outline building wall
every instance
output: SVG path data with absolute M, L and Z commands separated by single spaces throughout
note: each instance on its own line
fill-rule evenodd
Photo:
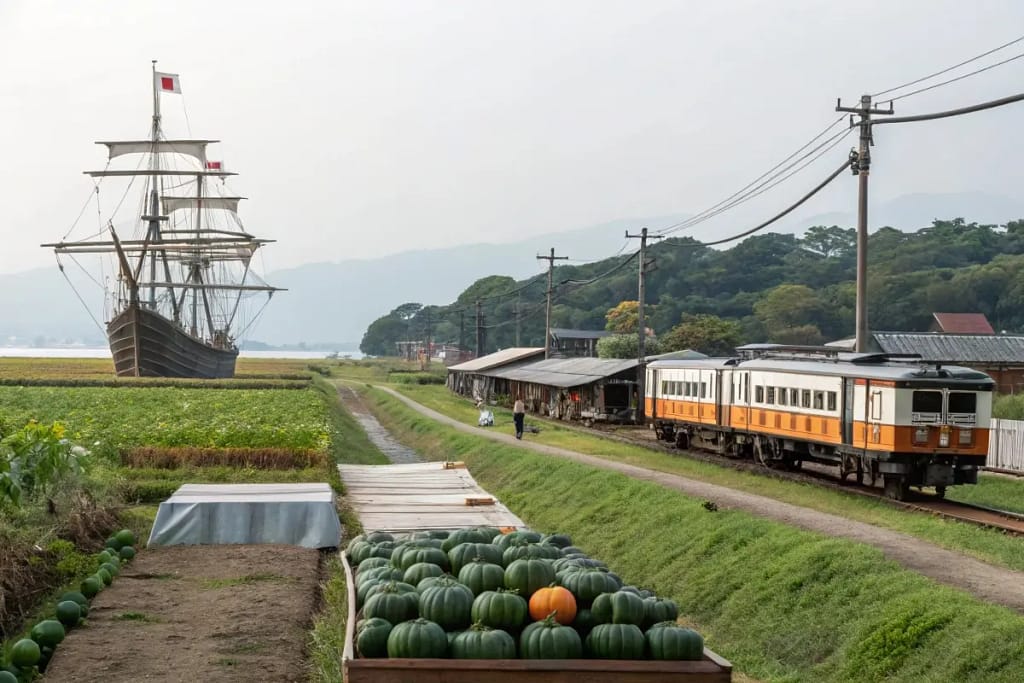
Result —
M 1014 394 L 1024 392 L 1024 366 L 995 366 L 972 365 L 971 368 L 988 373 L 997 384 L 996 392 L 1002 394 Z

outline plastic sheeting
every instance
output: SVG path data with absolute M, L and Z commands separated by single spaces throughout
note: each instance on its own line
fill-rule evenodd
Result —
M 327 483 L 304 484 L 265 484 L 207 485 L 189 484 L 181 487 L 167 500 L 161 503 L 147 545 L 244 544 L 285 544 L 313 548 L 337 547 L 340 543 L 341 530 L 335 506 L 334 493 Z

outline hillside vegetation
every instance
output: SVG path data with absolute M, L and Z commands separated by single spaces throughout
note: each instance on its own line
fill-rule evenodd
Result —
M 648 276 L 647 325 L 674 346 L 713 347 L 725 333 L 732 342 L 818 343 L 851 335 L 854 325 L 856 240 L 853 228 L 815 226 L 801 236 L 770 233 L 751 237 L 728 250 L 714 250 L 687 238 L 662 240 L 648 250 L 655 266 Z M 956 217 L 910 233 L 883 227 L 869 237 L 869 309 L 872 330 L 926 330 L 934 311 L 986 313 L 996 329 L 1020 330 L 1024 323 L 1024 219 L 1001 226 L 981 225 Z M 403 304 L 370 324 L 360 349 L 370 355 L 394 355 L 396 340 L 429 338 L 474 347 L 476 302 L 481 301 L 485 352 L 516 345 L 543 345 L 546 275 L 520 281 L 496 274 L 474 282 L 452 303 L 444 305 Z M 599 262 L 556 268 L 552 326 L 604 330 L 608 311 L 623 301 L 636 299 L 637 260 L 628 253 Z

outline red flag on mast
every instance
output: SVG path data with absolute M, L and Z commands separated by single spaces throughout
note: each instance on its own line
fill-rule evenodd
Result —
M 223 170 L 222 161 L 206 161 L 206 170 Z
M 177 74 L 156 72 L 155 74 L 157 87 L 160 91 L 181 94 L 179 75 Z

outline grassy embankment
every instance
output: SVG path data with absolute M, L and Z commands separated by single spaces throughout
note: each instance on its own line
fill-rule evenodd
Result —
M 144 541 L 154 518 L 157 505 L 183 483 L 329 481 L 339 492 L 342 488 L 334 462 L 381 462 L 385 460 L 354 421 L 338 407 L 335 386 L 304 371 L 305 363 L 290 361 L 259 361 L 247 364 L 250 374 L 244 381 L 304 377 L 306 388 L 283 387 L 263 390 L 236 389 L 242 382 L 216 383 L 217 388 L 175 387 L 135 387 L 117 388 L 30 386 L 39 378 L 75 383 L 101 377 L 111 369 L 106 361 L 18 359 L 0 364 L 0 376 L 16 384 L 0 388 L 0 433 L 33 419 L 43 422 L 61 421 L 71 439 L 92 449 L 88 471 L 61 482 L 60 488 L 1 511 L 0 542 L 6 560 L 0 570 L 5 585 L 22 593 L 17 602 L 6 598 L 2 622 L 7 624 L 9 640 L 20 634 L 19 622 L 27 625 L 51 610 L 54 597 L 67 587 L 74 587 L 91 568 L 91 556 L 111 529 L 129 525 Z M 326 599 L 329 606 L 340 569 L 328 563 Z M 358 524 L 343 506 L 339 513 L 347 534 L 357 533 Z
M 532 441 L 713 483 L 895 530 L 924 539 L 946 548 L 971 555 L 985 561 L 1024 571 L 1024 542 L 998 532 L 921 513 L 912 513 L 881 501 L 857 495 L 735 470 L 725 460 L 722 465 L 693 460 L 611 440 L 545 421 L 534 421 L 541 429 L 540 434 L 528 434 L 526 438 Z M 1024 501 L 1024 482 L 994 475 L 982 475 L 980 485 L 969 487 L 953 487 L 951 496 L 1004 509 L 1014 509 Z M 450 393 L 443 387 L 394 385 L 395 389 L 422 404 L 467 424 L 476 425 L 479 412 L 471 403 Z M 501 407 L 492 407 L 496 422 L 494 429 L 511 429 L 511 411 Z
M 421 416 L 381 391 L 369 390 L 370 402 L 383 424 L 402 440 L 430 458 L 443 454 L 466 461 L 476 479 L 537 530 L 569 532 L 580 547 L 607 562 L 619 575 L 678 601 L 684 614 L 706 635 L 710 647 L 732 660 L 738 671 L 767 680 L 806 681 L 1024 681 L 1024 619 L 1011 611 L 982 603 L 958 591 L 942 587 L 887 560 L 878 551 L 867 546 L 805 532 L 736 511 L 706 512 L 700 501 L 652 484 L 556 458 L 546 457 L 446 428 Z

